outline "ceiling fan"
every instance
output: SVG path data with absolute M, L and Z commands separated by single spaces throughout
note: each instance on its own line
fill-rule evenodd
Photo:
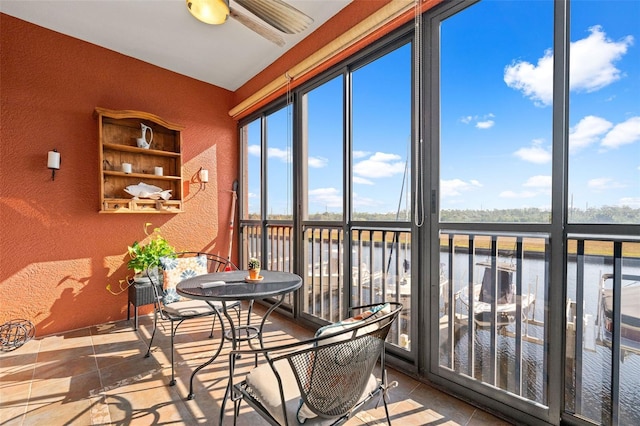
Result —
M 280 34 L 271 28 L 275 29 L 283 33 L 292 34 L 298 33 L 304 30 L 313 22 L 312 18 L 282 0 L 233 0 L 240 6 L 272 27 L 270 28 L 259 23 L 247 15 L 229 6 L 229 0 L 186 0 L 187 7 L 193 16 L 203 22 L 214 25 L 223 24 L 230 16 L 253 31 L 280 46 L 284 46 L 284 40 Z

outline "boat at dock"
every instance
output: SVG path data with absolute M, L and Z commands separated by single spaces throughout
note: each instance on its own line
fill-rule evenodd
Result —
M 640 276 L 623 274 L 621 278 L 622 285 L 621 288 L 620 331 L 620 346 L 623 351 L 628 351 L 636 353 L 640 353 Z M 613 302 L 614 298 L 613 289 L 614 274 L 603 274 L 600 283 L 600 287 L 598 309 L 597 317 L 598 333 L 597 343 L 603 344 L 607 346 L 611 346 L 612 340 L 614 319 L 613 316 Z
M 491 262 L 479 262 L 475 264 L 484 269 L 481 283 L 474 284 L 472 302 L 469 297 L 469 288 L 466 287 L 456 293 L 455 299 L 460 301 L 468 313 L 470 303 L 473 307 L 473 317 L 476 325 L 484 328 L 492 326 L 495 311 L 495 326 L 499 328 L 507 326 L 515 322 L 519 311 L 524 321 L 535 304 L 536 296 L 535 290 L 522 295 L 516 294 L 513 276 L 516 271 L 515 265 L 502 262 L 496 263 L 497 273 L 494 273 Z

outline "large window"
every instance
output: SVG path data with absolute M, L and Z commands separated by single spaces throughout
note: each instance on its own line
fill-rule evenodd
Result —
M 266 117 L 267 174 L 267 219 L 292 220 L 293 202 L 292 197 L 293 193 L 292 160 L 292 106 L 288 105 L 271 114 Z
M 341 75 L 302 95 L 304 121 L 302 138 L 305 149 L 307 185 L 306 200 L 306 219 L 317 220 L 336 220 L 341 221 L 343 217 L 344 197 L 343 189 L 344 185 L 343 177 L 344 159 L 344 96 L 344 77 Z
M 438 311 L 439 331 L 439 365 L 445 375 L 450 371 L 457 373 L 463 382 L 477 381 L 541 405 L 547 405 L 548 335 L 547 325 L 549 272 L 549 234 L 543 226 L 551 222 L 553 57 L 548 53 L 553 44 L 553 1 L 530 2 L 481 1 L 440 22 L 440 125 L 440 243 L 438 260 L 441 270 Z M 465 230 L 464 225 L 450 230 L 447 223 L 499 223 L 490 230 Z M 537 234 L 520 236 L 521 231 L 509 224 L 540 223 Z
M 570 9 L 568 190 L 567 293 L 564 412 L 600 424 L 623 425 L 640 424 L 640 397 L 637 378 L 640 374 L 640 246 L 637 237 L 639 231 L 630 225 L 640 225 L 640 83 L 640 3 L 635 1 L 573 1 Z M 631 230 L 632 237 L 619 230 Z
M 332 77 L 312 84 L 301 92 L 301 163 L 305 166 L 300 173 L 303 197 L 302 229 L 305 283 L 303 289 L 302 312 L 316 319 L 335 321 L 346 313 L 346 307 L 377 303 L 387 300 L 399 300 L 405 305 L 401 319 L 391 333 L 390 341 L 410 351 L 412 290 L 411 273 L 411 177 L 412 45 L 407 39 L 371 56 L 360 58 L 350 67 L 343 68 Z
M 344 217 L 344 158 L 345 146 L 344 123 L 344 75 L 339 75 L 302 94 L 302 163 L 307 166 L 301 170 L 303 184 L 305 188 L 303 220 L 304 234 L 304 294 L 302 311 L 314 317 L 329 321 L 338 321 L 344 311 L 344 235 L 342 227 Z
M 261 210 L 261 194 L 262 188 L 261 169 L 262 150 L 261 139 L 260 120 L 255 120 L 242 128 L 242 132 L 241 136 L 244 143 L 245 153 L 244 163 L 246 190 L 244 193 L 245 197 L 244 202 L 244 219 L 259 219 Z
M 294 109 L 281 100 L 242 122 L 241 133 L 245 145 L 243 254 L 260 253 L 269 268 L 291 270 L 303 276 L 304 286 L 288 303 L 299 320 L 319 324 L 343 318 L 349 306 L 399 300 L 405 307 L 387 342 L 393 361 L 436 383 L 521 422 L 639 424 L 640 294 L 640 103 L 640 1 L 497 0 L 440 2 L 424 14 L 422 37 L 415 37 L 411 24 L 294 89 Z M 422 59 L 413 55 L 423 42 Z
M 352 159 L 352 215 L 354 220 L 367 220 L 408 221 L 411 216 L 409 199 L 411 136 L 411 44 L 407 44 L 358 69 L 352 73 L 352 129 L 353 138 L 351 155 Z
M 640 1 L 576 1 L 571 3 L 570 88 L 569 172 L 570 222 L 579 223 L 640 223 Z
M 552 76 L 553 60 L 549 52 L 553 45 L 553 1 L 483 1 L 468 8 L 443 22 L 441 26 L 440 59 L 440 219 L 447 222 L 526 222 L 549 223 L 551 218 Z

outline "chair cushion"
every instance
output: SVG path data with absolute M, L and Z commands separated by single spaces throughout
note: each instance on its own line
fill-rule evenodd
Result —
M 208 304 L 204 301 L 198 300 L 185 299 L 178 302 L 172 303 L 164 308 L 164 309 L 168 314 L 178 316 L 194 316 L 201 315 L 209 313 L 213 313 L 213 308 Z
M 278 383 L 275 375 L 269 364 L 265 363 L 253 369 L 247 374 L 246 381 L 256 397 L 272 416 L 280 422 L 280 424 L 284 424 L 284 420 L 282 410 L 280 393 L 278 391 Z M 288 409 L 291 404 L 295 417 L 295 412 L 298 408 L 298 402 L 300 398 L 300 394 L 294 374 L 286 359 L 282 359 L 274 363 L 275 368 L 281 377 L 284 397 Z
M 375 306 L 368 310 L 354 316 L 335 323 L 326 325 L 318 329 L 315 334 L 316 338 L 344 331 L 357 326 L 365 322 L 372 321 L 390 312 L 390 303 L 385 303 Z M 335 339 L 328 339 L 324 340 L 319 344 L 327 344 L 351 338 L 350 334 L 337 335 Z M 367 327 L 363 327 L 358 331 L 358 335 L 364 334 L 372 330 Z
M 164 286 L 163 303 L 166 305 L 182 300 L 176 291 L 176 285 L 183 280 L 194 276 L 207 274 L 207 257 L 204 255 L 197 256 L 176 258 L 164 257 L 159 258 L 160 264 L 163 270 L 164 280 L 163 288 Z
M 332 424 L 336 420 L 317 417 L 310 409 L 301 407 L 301 400 L 300 393 L 295 376 L 287 360 L 282 359 L 275 362 L 274 366 L 281 378 L 289 425 L 303 424 L 310 426 L 320 426 Z M 284 425 L 281 400 L 275 375 L 269 364 L 263 364 L 250 371 L 245 380 L 255 396 L 263 406 L 280 424 Z M 378 388 L 378 381 L 372 373 L 362 396 L 361 401 Z

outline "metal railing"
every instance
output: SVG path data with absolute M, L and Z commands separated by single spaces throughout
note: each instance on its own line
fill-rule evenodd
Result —
M 610 237 L 582 235 L 570 235 L 568 239 L 568 291 L 566 305 L 566 339 L 567 343 L 566 360 L 565 411 L 607 425 L 640 424 L 640 409 L 637 390 L 640 367 L 640 245 L 638 238 Z
M 544 234 L 521 235 L 456 231 L 442 231 L 440 242 L 441 277 L 439 296 L 439 366 L 542 404 L 546 404 L 546 374 L 548 363 L 544 344 L 547 340 L 546 302 L 549 271 L 548 259 L 549 245 L 548 236 Z
M 304 261 L 304 270 L 300 273 L 303 279 L 301 312 L 323 321 L 335 322 L 344 318 L 348 306 L 379 303 L 383 301 L 397 301 L 403 303 L 404 307 L 401 317 L 390 334 L 389 341 L 406 349 L 410 349 L 411 321 L 411 270 L 410 265 L 411 255 L 410 232 L 403 229 L 380 229 L 360 228 L 351 231 L 351 247 L 347 248 L 342 225 L 333 226 L 324 224 L 304 226 L 301 250 Z M 266 259 L 262 259 L 267 269 L 289 271 L 294 270 L 296 254 L 293 250 L 292 234 L 293 224 L 266 225 L 266 242 L 262 242 L 263 229 L 259 223 L 246 223 L 241 225 L 243 238 L 243 258 L 254 257 L 262 258 L 262 247 L 267 247 Z M 285 299 L 285 304 L 293 305 L 293 295 Z

